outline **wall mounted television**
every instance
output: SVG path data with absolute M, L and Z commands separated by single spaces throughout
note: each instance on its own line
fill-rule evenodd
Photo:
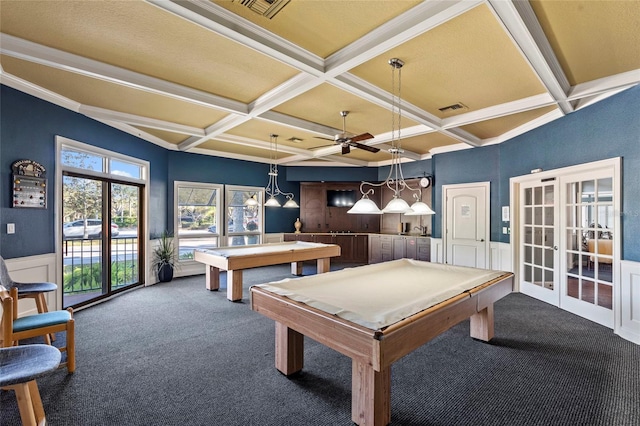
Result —
M 354 205 L 357 200 L 357 195 L 355 190 L 327 190 L 327 206 L 332 207 L 350 207 Z

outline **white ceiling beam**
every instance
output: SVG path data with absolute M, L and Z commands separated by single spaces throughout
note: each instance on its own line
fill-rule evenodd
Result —
M 502 23 L 540 80 L 565 114 L 573 112 L 573 107 L 567 99 L 567 94 L 570 88 L 570 84 L 555 55 L 539 23 L 531 6 L 528 1 L 487 0 L 487 3 Z
M 177 84 L 97 61 L 21 39 L 0 32 L 0 53 L 20 59 L 58 69 L 144 91 L 215 109 L 242 114 L 247 113 L 247 105 L 242 103 Z
M 421 3 L 391 20 L 381 25 L 370 33 L 328 57 L 325 62 L 325 72 L 330 77 L 336 77 L 365 62 L 399 45 L 420 35 L 481 4 L 483 0 L 438 0 Z
M 190 0 L 147 0 L 147 2 L 188 21 L 210 30 L 221 36 L 259 52 L 264 55 L 284 63 L 310 75 L 321 76 L 324 70 L 324 63 L 323 59 L 277 35 L 266 30 L 210 1 Z
M 43 88 L 30 82 L 3 71 L 0 75 L 0 83 L 38 98 L 70 110 L 77 112 L 81 106 L 81 104 L 77 102 L 51 91 Z
M 640 83 L 640 69 L 630 71 L 602 78 L 579 84 L 571 88 L 568 98 L 573 100 L 585 97 L 589 97 L 621 88 L 624 89 Z
M 206 128 L 204 137 L 191 137 L 179 144 L 179 149 L 183 151 L 191 150 L 206 141 L 212 139 L 221 134 L 249 120 L 251 117 L 240 115 L 236 115 L 230 114 L 212 125 Z
M 196 136 L 205 136 L 205 131 L 201 128 L 193 127 L 157 119 L 119 112 L 93 106 L 82 105 L 78 112 L 85 115 L 93 118 L 102 120 L 115 121 L 136 126 L 141 126 L 170 132 Z
M 284 114 L 273 111 L 267 111 L 256 117 L 256 118 L 293 128 L 294 129 L 299 129 L 308 132 L 315 133 L 319 135 L 333 137 L 334 135 L 342 132 L 342 130 L 301 119 Z

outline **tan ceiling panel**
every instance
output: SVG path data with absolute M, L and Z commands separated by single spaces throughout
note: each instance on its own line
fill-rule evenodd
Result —
M 531 1 L 534 11 L 571 85 L 582 83 L 640 68 L 640 4 L 637 0 L 621 1 L 590 1 Z
M 421 155 L 425 155 L 429 154 L 431 149 L 438 147 L 440 147 L 459 144 L 459 141 L 443 134 L 434 132 L 402 139 L 401 142 L 401 148 L 405 150 L 411 151 Z
M 197 127 L 202 129 L 226 116 L 225 112 L 150 93 L 56 69 L 8 57 L 2 56 L 2 66 L 6 71 L 70 99 L 85 105 L 161 120 L 184 125 Z
M 145 2 L 135 1 L 2 1 L 2 17 L 0 23 L 2 32 L 44 45 L 201 90 L 246 103 L 251 102 L 268 90 L 298 74 L 295 69 L 188 22 Z
M 382 150 L 376 153 L 371 152 L 355 148 L 351 148 L 350 154 L 345 154 L 344 157 L 354 159 L 361 160 L 369 162 L 387 161 L 392 159 L 391 155 L 386 151 Z M 340 156 L 340 153 L 336 154 Z
M 216 140 L 209 140 L 198 146 L 198 148 L 230 153 L 235 153 L 270 160 L 272 152 L 268 149 L 264 149 L 245 145 L 235 144 L 225 142 Z M 276 158 L 281 159 L 291 156 L 293 154 L 286 153 L 279 151 L 277 154 Z M 265 174 L 265 185 L 267 177 Z
M 226 132 L 227 134 L 256 140 L 266 142 L 270 142 L 270 134 L 274 134 L 278 135 L 277 142 L 279 146 L 285 145 L 297 148 L 308 149 L 332 143 L 329 141 L 317 138 L 318 135 L 280 124 L 269 121 L 256 119 L 248 121 Z M 298 141 L 291 141 L 290 138 L 302 139 Z
M 343 121 L 340 111 L 349 111 L 346 121 L 346 130 L 351 133 L 358 134 L 368 132 L 374 135 L 391 131 L 392 119 L 391 111 L 373 104 L 363 99 L 329 84 L 323 84 L 312 89 L 299 96 L 281 104 L 275 110 L 279 112 L 338 129 L 343 129 Z M 403 118 L 401 123 L 403 128 L 418 125 L 415 121 Z
M 353 69 L 352 73 L 390 92 L 392 67 L 387 62 L 395 56 L 406 62 L 402 70 L 401 98 L 441 118 L 445 117 L 438 109 L 460 102 L 473 111 L 542 93 L 546 90 L 486 5 L 481 5 L 400 46 Z
M 223 1 L 215 0 L 215 3 L 248 20 L 266 29 L 323 58 L 327 57 L 373 30 L 387 21 L 408 10 L 421 2 L 416 0 L 390 1 L 381 0 L 375 1 L 369 0 L 365 2 L 361 0 L 319 1 L 300 0 L 290 1 L 272 20 L 262 16 L 241 5 L 239 1 L 227 0 Z
M 464 130 L 482 139 L 487 139 L 497 137 L 504 133 L 514 129 L 540 117 L 556 109 L 555 105 L 550 107 L 541 108 L 510 115 L 490 120 L 480 122 L 460 127 Z

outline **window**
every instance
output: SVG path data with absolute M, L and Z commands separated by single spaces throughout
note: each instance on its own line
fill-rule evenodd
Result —
M 223 189 L 223 185 L 188 182 L 181 182 L 177 181 L 174 185 L 175 222 L 174 226 L 180 260 L 192 260 L 194 256 L 194 250 L 200 248 L 207 249 L 221 246 L 220 241 L 223 230 L 221 224 L 221 198 Z
M 260 244 L 262 240 L 262 235 L 264 230 L 262 201 L 264 197 L 264 188 L 237 186 L 227 186 L 225 195 L 226 207 L 226 229 L 227 245 L 231 246 L 244 245 Z M 258 201 L 258 205 L 246 205 L 246 201 L 253 197 Z

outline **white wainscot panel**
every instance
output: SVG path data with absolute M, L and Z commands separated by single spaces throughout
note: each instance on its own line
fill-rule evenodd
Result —
M 431 251 L 431 262 L 438 263 L 443 263 L 443 240 L 441 239 L 430 237 Z
M 492 270 L 496 270 L 513 272 L 513 267 L 511 247 L 510 243 L 494 242 L 490 242 L 490 264 Z
M 619 300 L 619 307 L 615 327 L 615 332 L 622 337 L 637 344 L 640 344 L 640 262 L 621 261 L 621 288 Z
M 56 258 L 55 254 L 45 254 L 20 258 L 10 259 L 5 259 L 8 271 L 12 280 L 18 282 L 49 282 L 56 283 Z M 62 303 L 61 299 L 62 295 L 62 285 L 58 284 L 58 290 L 54 292 L 50 292 L 45 294 L 46 303 L 50 311 L 61 309 Z M 20 299 L 18 315 L 22 316 L 38 313 L 34 298 Z

